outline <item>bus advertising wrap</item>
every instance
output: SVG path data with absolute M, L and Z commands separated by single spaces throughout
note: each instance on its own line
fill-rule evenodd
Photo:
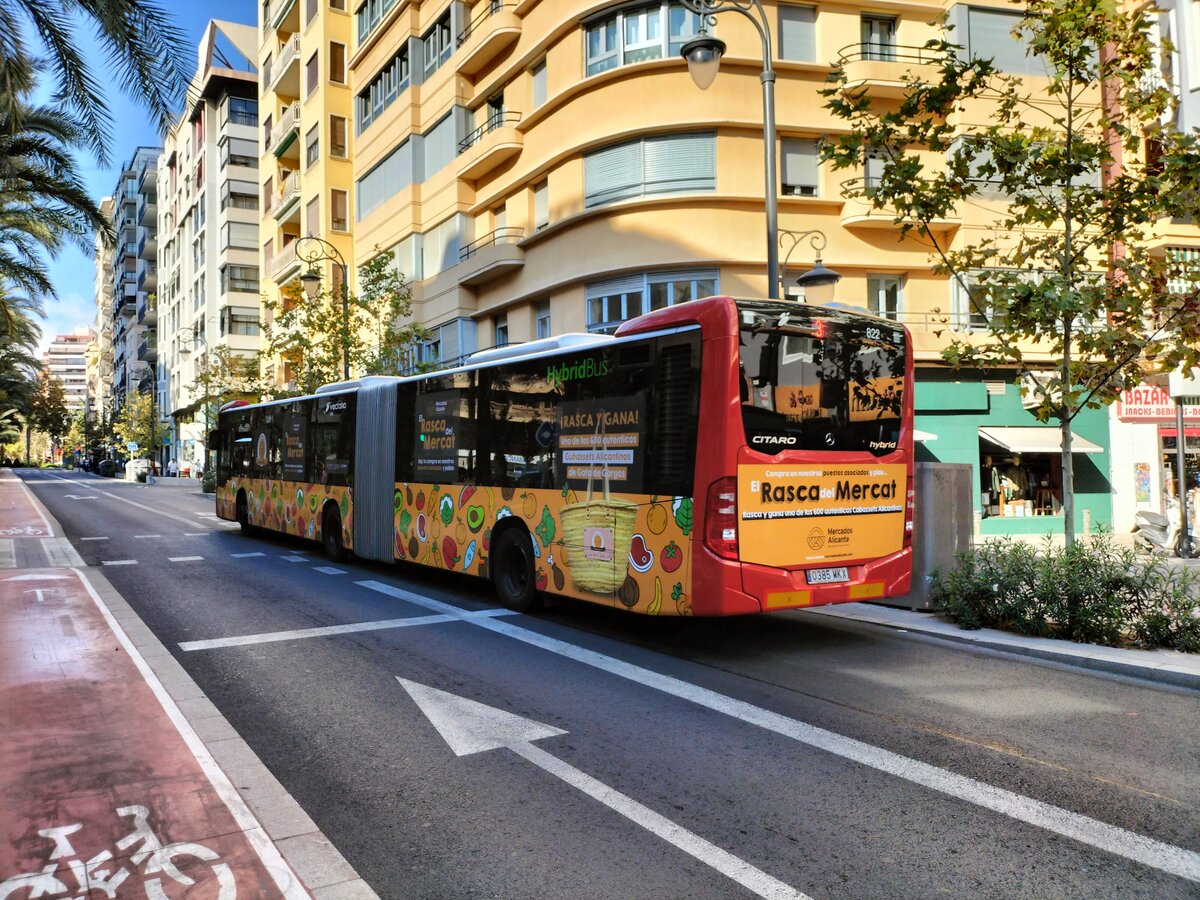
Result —
M 810 565 L 819 562 L 876 557 L 901 550 L 903 543 L 907 468 L 903 465 L 881 464 L 823 466 L 815 464 L 741 465 L 738 467 L 739 554 L 742 561 L 774 566 Z

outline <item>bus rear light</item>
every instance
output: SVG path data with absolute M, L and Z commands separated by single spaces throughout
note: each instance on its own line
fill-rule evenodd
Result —
M 727 476 L 719 479 L 711 484 L 708 490 L 705 512 L 705 545 L 717 556 L 727 559 L 738 559 L 737 483 L 735 478 Z
M 910 474 L 907 480 L 907 484 L 905 510 L 905 523 L 904 540 L 903 542 L 905 547 L 911 546 L 914 523 L 915 493 L 913 478 Z

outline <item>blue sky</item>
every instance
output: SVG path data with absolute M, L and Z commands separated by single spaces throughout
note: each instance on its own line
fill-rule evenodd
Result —
M 98 201 L 113 190 L 121 166 L 129 160 L 137 146 L 160 146 L 161 140 L 145 109 L 121 93 L 115 83 L 106 99 L 111 113 L 110 167 L 101 167 L 90 157 L 80 157 L 80 173 L 91 195 Z M 48 345 L 56 334 L 67 333 L 80 326 L 91 326 L 95 318 L 94 282 L 95 264 L 91 257 L 72 247 L 64 250 L 50 265 L 50 276 L 59 299 L 46 302 L 46 319 L 43 323 L 42 350 Z M 193 70 L 199 41 L 209 19 L 218 19 L 247 24 L 256 23 L 256 0 L 160 0 L 160 4 L 175 15 L 187 42 L 186 54 Z M 89 51 L 84 56 L 90 60 L 97 78 L 104 80 L 103 66 L 107 54 L 93 43 L 90 26 L 85 25 L 78 27 L 77 34 Z

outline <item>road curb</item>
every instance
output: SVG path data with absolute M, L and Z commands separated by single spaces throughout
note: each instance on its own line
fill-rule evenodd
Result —
M 988 629 L 965 630 L 952 623 L 921 621 L 931 614 L 893 608 L 854 604 L 813 608 L 812 613 L 913 633 L 991 650 L 1008 653 L 1200 691 L 1200 660 L 1192 660 L 1189 655 L 1170 651 L 1140 651 L 1022 636 Z M 1137 654 L 1141 653 L 1163 653 L 1179 658 L 1152 662 L 1129 658 L 1122 659 L 1118 654 Z M 1045 644 L 1063 644 L 1059 648 Z

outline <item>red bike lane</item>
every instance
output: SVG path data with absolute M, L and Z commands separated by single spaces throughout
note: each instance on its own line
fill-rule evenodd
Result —
M 0 537 L 17 538 L 33 538 L 54 537 L 53 532 L 46 518 L 30 498 L 26 487 L 10 470 L 2 470 L 0 474 Z
M 78 569 L 0 570 L 0 900 L 40 897 L 256 898 L 309 896 L 237 798 L 234 792 L 129 639 Z M 12 498 L 4 492 L 0 504 Z

